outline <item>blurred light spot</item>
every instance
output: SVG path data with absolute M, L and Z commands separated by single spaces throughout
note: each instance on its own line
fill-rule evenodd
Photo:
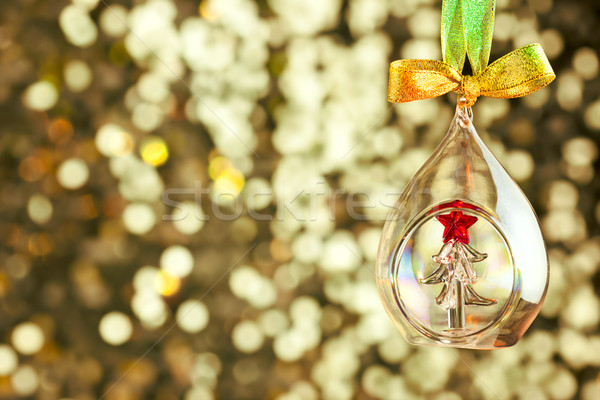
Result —
M 577 110 L 581 105 L 583 93 L 583 82 L 580 77 L 571 71 L 567 71 L 562 73 L 561 73 L 557 80 L 558 82 L 558 87 L 556 97 L 559 104 L 564 110 L 571 111 Z
M 289 261 L 293 256 L 289 243 L 285 242 L 275 239 L 270 241 L 269 250 L 272 258 L 276 261 L 281 263 Z
M 61 28 L 67 40 L 72 44 L 79 47 L 87 47 L 93 44 L 97 38 L 97 30 L 96 26 L 84 7 L 76 5 L 68 5 L 60 12 L 59 23 Z
M 188 275 L 192 272 L 194 265 L 194 260 L 192 254 L 186 247 L 175 245 L 164 250 L 160 258 L 160 264 L 161 268 L 171 275 L 180 278 L 182 278 Z
M 220 15 L 219 14 L 215 6 L 214 5 L 214 0 L 205 0 L 200 2 L 199 9 L 199 14 L 205 19 L 209 21 L 214 21 L 218 19 Z
M 568 303 L 561 313 L 561 319 L 574 328 L 580 330 L 594 328 L 600 321 L 600 302 L 595 295 L 592 287 L 588 285 L 578 287 L 570 298 Z
M 596 130 L 600 130 L 600 99 L 588 105 L 585 111 L 584 117 L 586 125 L 590 128 Z
M 38 81 L 27 88 L 24 93 L 23 102 L 29 108 L 38 111 L 45 111 L 54 107 L 58 100 L 59 95 L 57 88 L 51 83 L 47 81 Z
M 197 363 L 203 365 L 207 367 L 217 375 L 221 373 L 223 366 L 221 361 L 218 356 L 213 353 L 205 352 L 197 355 Z
M 140 145 L 140 153 L 144 161 L 148 164 L 154 166 L 159 166 L 164 164 L 168 160 L 169 154 L 167 146 L 163 139 L 159 137 L 155 136 L 148 136 L 143 139 Z
M 558 337 L 558 350 L 562 358 L 566 361 L 568 365 L 575 369 L 582 369 L 588 362 L 588 356 L 590 349 L 588 341 L 582 334 L 571 329 L 562 328 Z
M 324 306 L 321 322 L 321 326 L 325 333 L 328 333 L 337 331 L 341 328 L 343 321 L 344 316 L 341 310 L 336 307 L 332 305 Z
M 524 146 L 530 145 L 534 141 L 535 137 L 535 129 L 533 125 L 530 120 L 523 118 L 519 118 L 510 122 L 508 129 L 509 136 L 512 142 L 519 145 Z
M 155 284 L 157 292 L 166 297 L 171 296 L 177 293 L 181 286 L 181 281 L 176 277 L 171 275 L 164 271 L 159 271 L 155 278 Z
M 596 78 L 598 73 L 599 66 L 599 62 L 598 57 L 596 53 L 592 48 L 586 47 L 580 47 L 576 52 L 573 58 L 573 66 L 576 72 L 584 79 L 588 80 Z
M 540 40 L 542 46 L 548 58 L 551 59 L 558 57 L 563 51 L 564 47 L 564 42 L 561 34 L 558 30 L 552 29 L 547 29 L 541 33 Z
M 552 398 L 558 400 L 565 400 L 574 398 L 577 391 L 577 380 L 569 370 L 563 367 L 559 367 L 557 371 L 553 374 L 551 378 L 545 381 L 545 385 L 547 392 L 552 393 Z
M 548 193 L 548 202 L 547 207 L 550 209 L 576 209 L 579 199 L 579 194 L 577 189 L 570 181 L 555 181 L 550 186 Z
M 76 199 L 76 206 L 75 208 L 78 213 L 80 218 L 86 220 L 92 219 L 98 216 L 98 212 L 95 205 L 94 199 L 90 193 L 85 195 L 81 196 Z
M 295 323 L 302 321 L 319 322 L 322 314 L 320 306 L 316 299 L 308 296 L 300 296 L 293 300 L 289 310 L 290 316 Z
M 553 6 L 553 0 L 530 0 L 530 2 L 529 3 L 535 12 L 540 13 L 546 13 L 552 10 Z
M 143 235 L 149 232 L 154 226 L 156 222 L 156 216 L 152 207 L 145 203 L 131 203 L 124 209 L 122 216 L 123 223 L 126 229 L 130 232 L 137 235 Z
M 149 291 L 144 291 L 142 292 L 138 292 L 133 296 L 131 305 L 134 313 L 139 318 L 146 329 L 155 329 L 163 325 L 167 318 L 167 309 L 163 299 Z
M 263 178 L 250 178 L 244 188 L 243 195 L 247 208 L 253 210 L 261 210 L 267 207 L 271 204 L 273 197 L 273 191 L 268 181 Z
M 161 125 L 163 121 L 164 115 L 162 111 L 157 105 L 153 104 L 144 103 L 142 102 L 134 106 L 132 114 L 132 121 L 135 126 L 141 130 L 148 132 L 153 130 L 157 128 Z
M 243 359 L 235 362 L 233 369 L 233 373 L 235 380 L 241 384 L 246 385 L 256 381 L 261 375 L 261 370 L 257 364 L 256 360 L 252 359 Z
M 216 193 L 220 195 L 230 195 L 235 197 L 239 195 L 243 188 L 244 187 L 245 179 L 242 173 L 238 170 L 234 168 L 230 168 L 219 175 L 215 181 L 214 188 Z
M 306 347 L 306 343 L 304 338 L 300 331 L 296 330 L 290 330 L 277 335 L 273 343 L 273 350 L 278 359 L 287 362 L 291 362 L 299 360 L 305 352 Z
M 374 262 L 377 256 L 377 251 L 381 234 L 381 228 L 370 228 L 364 230 L 360 235 L 358 241 L 363 253 L 368 261 Z
M 236 296 L 247 301 L 256 308 L 262 309 L 267 308 L 273 305 L 277 298 L 277 292 L 272 281 L 262 276 L 253 268 L 249 266 L 240 266 L 233 271 L 230 275 L 229 284 L 232 291 Z
M 319 395 L 317 390 L 312 383 L 306 380 L 300 380 L 302 381 L 297 381 L 291 385 L 291 393 L 297 394 L 302 400 L 318 400 Z
M 65 83 L 72 92 L 80 92 L 88 88 L 92 82 L 93 76 L 92 70 L 86 62 L 82 60 L 73 60 L 66 63 L 63 74 L 64 75 Z
M 65 161 L 58 167 L 57 174 L 57 180 L 64 188 L 74 190 L 78 189 L 85 185 L 89 177 L 89 171 L 87 165 L 82 159 L 76 158 L 72 158 Z
M 551 96 L 551 90 L 547 87 L 541 89 L 522 98 L 522 100 L 527 107 L 531 109 L 539 109 L 547 103 Z
M 192 386 L 185 394 L 183 400 L 214 400 L 215 398 L 210 388 L 205 386 Z
M 187 235 L 191 235 L 200 231 L 204 225 L 206 217 L 199 203 L 192 201 L 187 201 L 176 204 L 178 205 L 173 209 L 172 219 L 174 227 L 180 232 Z
M 593 166 L 588 164 L 584 165 L 575 165 L 566 163 L 568 164 L 561 164 L 561 169 L 566 176 L 570 179 L 577 183 L 584 185 L 592 181 L 595 171 Z
M 323 239 L 318 235 L 311 232 L 303 232 L 295 237 L 292 245 L 292 249 L 295 259 L 303 263 L 315 263 L 320 259 L 323 253 Z
M 137 90 L 142 100 L 153 103 L 159 103 L 167 98 L 170 93 L 170 89 L 166 79 L 155 73 L 146 73 L 139 78 L 137 85 Z
M 177 323 L 181 329 L 189 333 L 197 333 L 205 329 L 209 322 L 209 312 L 207 307 L 201 301 L 191 299 L 193 300 L 187 300 L 180 304 L 176 316 Z
M 44 334 L 39 325 L 32 322 L 25 322 L 16 326 L 13 330 L 11 336 L 11 340 L 14 347 L 17 351 L 25 355 L 31 355 L 39 352 L 42 348 L 45 341 Z
M 45 224 L 51 219 L 53 211 L 53 207 L 51 201 L 45 196 L 40 194 L 36 194 L 31 196 L 28 202 L 27 208 L 30 218 L 35 222 L 41 225 Z
M 50 235 L 44 232 L 34 233 L 29 236 L 28 247 L 29 251 L 33 254 L 39 256 L 43 256 L 50 253 L 52 249 L 52 241 Z
M 70 122 L 63 118 L 57 118 L 51 122 L 48 128 L 48 134 L 51 141 L 55 143 L 63 144 L 71 139 L 73 132 L 73 128 Z
M 9 346 L 5 344 L 0 344 L 0 376 L 5 376 L 9 375 L 17 368 L 18 364 L 18 359 L 17 355 L 13 349 Z
M 278 16 L 281 24 L 286 31 L 300 36 L 309 37 L 316 34 L 320 31 L 335 27 L 338 23 L 341 15 L 341 0 L 324 1 L 318 0 L 287 1 L 275 0 L 269 0 L 268 5 Z
M 130 154 L 133 148 L 133 139 L 129 133 L 124 130 L 121 126 L 110 123 L 102 126 L 96 133 L 95 142 L 97 148 L 100 153 L 108 157 L 123 156 Z
M 275 283 L 281 290 L 286 291 L 291 291 L 297 288 L 300 283 L 301 278 L 293 269 L 294 262 L 289 264 L 284 264 L 277 268 L 273 277 Z
M 99 0 L 72 0 L 72 3 L 78 6 L 80 6 L 90 11 L 97 7 Z
M 133 331 L 133 327 L 131 321 L 127 315 L 121 312 L 113 311 L 104 315 L 100 321 L 99 330 L 100 335 L 105 342 L 113 346 L 117 346 L 127 342 L 131 338 Z
M 128 16 L 126 7 L 116 4 L 111 4 L 110 7 L 105 8 L 101 13 L 99 23 L 103 32 L 107 35 L 114 38 L 118 38 L 124 35 L 128 32 L 128 28 L 125 22 Z
M 249 287 L 246 291 L 246 300 L 254 307 L 258 309 L 262 309 L 267 308 L 274 305 L 277 299 L 277 292 L 275 287 L 272 281 L 267 278 L 261 277 L 261 279 L 257 280 L 254 285 Z
M 600 372 L 595 379 L 588 380 L 585 384 L 582 385 L 581 392 L 581 400 L 595 400 L 600 399 Z
M 211 179 L 215 180 L 223 173 L 229 169 L 233 168 L 231 161 L 226 158 L 221 156 L 217 156 L 210 161 L 209 166 L 208 172 Z
M 563 158 L 570 164 L 574 166 L 587 166 L 594 162 L 598 156 L 598 150 L 596 144 L 591 139 L 583 137 L 577 137 L 570 140 L 563 144 L 562 152 L 563 154 Z
M 512 150 L 505 156 L 507 168 L 511 176 L 518 182 L 522 182 L 528 180 L 531 176 L 534 170 L 535 165 L 533 159 L 529 153 L 523 150 Z
M 515 27 L 517 26 L 517 22 L 516 18 L 512 13 L 498 12 L 495 19 L 494 23 L 493 40 L 506 41 L 510 39 L 514 33 Z
M 579 241 L 585 238 L 586 232 L 586 226 L 585 221 L 582 216 L 578 211 L 566 210 L 553 210 L 542 219 L 541 224 L 544 235 L 549 242 L 564 242 L 571 243 Z M 560 226 L 560 229 L 555 228 Z
M 251 285 L 258 280 L 262 278 L 255 269 L 249 266 L 244 266 L 244 265 L 236 268 L 232 271 L 229 277 L 229 285 L 232 292 L 239 298 L 245 299 L 247 296 L 247 289 L 249 285 Z
M 231 238 L 237 243 L 248 243 L 255 239 L 258 232 L 258 228 L 255 220 L 249 217 L 241 217 L 232 222 L 231 228 Z
M 232 332 L 232 340 L 235 348 L 244 353 L 253 353 L 260 349 L 264 342 L 264 336 L 259 326 L 255 321 L 242 321 L 235 326 Z
M 382 398 L 386 397 L 388 384 L 391 373 L 386 367 L 379 365 L 372 365 L 367 368 L 363 374 L 362 379 L 362 385 L 366 393 L 376 398 Z
M 373 139 L 373 143 L 375 152 L 379 155 L 386 158 L 391 158 L 396 157 L 401 148 L 403 143 L 403 139 L 400 131 L 396 128 L 391 127 L 387 127 L 375 132 Z
M 289 319 L 286 314 L 282 311 L 277 309 L 271 309 L 262 313 L 259 318 L 259 323 L 264 334 L 270 337 L 273 337 L 284 331 L 289 325 Z
M 323 256 L 319 262 L 319 264 L 323 270 L 331 272 L 338 271 L 350 271 L 355 269 L 361 264 L 361 251 L 351 233 L 341 230 L 334 233 L 327 241 L 324 248 Z
M 386 21 L 387 17 L 387 5 L 385 2 L 377 1 L 370 1 L 356 0 L 350 2 L 347 17 L 348 24 L 353 35 L 356 36 L 366 35 L 372 32 Z
M 151 291 L 156 287 L 154 286 L 156 279 L 156 277 L 160 270 L 158 268 L 151 266 L 144 266 L 139 269 L 136 272 L 133 279 L 133 286 L 136 291 Z
M 140 159 L 131 155 L 125 157 L 111 158 L 109 165 L 112 173 L 120 179 L 119 190 L 120 193 L 126 200 L 133 201 L 154 202 L 160 199 L 164 189 L 164 185 L 161 178 L 154 167 L 147 164 Z
M 408 19 L 408 29 L 413 37 L 438 38 L 440 33 L 440 25 L 438 21 L 440 20 L 440 13 L 437 9 L 426 7 L 420 7 Z
M 380 343 L 388 337 L 392 331 L 393 327 L 384 313 L 365 313 L 360 319 L 356 327 L 357 336 L 364 344 L 370 345 Z
M 32 394 L 37 390 L 39 383 L 39 378 L 37 373 L 35 369 L 31 366 L 27 365 L 23 365 L 12 375 L 10 380 L 12 387 L 17 394 L 21 396 L 28 396 Z
M 396 332 L 392 334 L 378 345 L 378 353 L 382 359 L 386 362 L 390 364 L 395 364 L 399 363 L 406 358 L 410 351 L 410 348 L 406 341 Z
M 21 279 L 27 276 L 31 268 L 31 263 L 29 259 L 23 255 L 18 253 L 8 256 L 5 260 L 4 265 L 9 275 L 17 279 Z
M 441 58 L 439 40 L 429 39 L 410 39 L 402 46 L 401 53 L 401 59 L 432 59 L 436 60 Z
M 19 166 L 19 173 L 22 178 L 23 179 L 28 182 L 33 182 L 38 180 L 46 173 L 47 169 L 40 158 L 31 156 L 22 160 Z

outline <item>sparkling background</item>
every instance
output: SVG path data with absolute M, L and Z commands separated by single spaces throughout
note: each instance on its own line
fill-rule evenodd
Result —
M 519 345 L 492 353 L 407 346 L 380 306 L 372 270 L 383 218 L 404 186 L 441 140 L 452 117 L 455 95 L 396 106 L 386 103 L 387 65 L 396 58 L 441 58 L 439 40 L 440 2 L 423 0 L 138 0 L 134 1 L 62 0 L 4 0 L 0 2 L 0 236 L 0 398 L 52 400 L 217 399 L 339 400 L 350 399 L 450 400 L 469 399 L 600 399 L 600 214 L 598 168 L 600 11 L 597 1 L 539 0 L 499 0 L 491 60 L 531 42 L 541 42 L 559 78 L 550 86 L 521 100 L 480 99 L 474 107 L 476 126 L 481 136 L 524 190 L 538 212 L 549 251 L 552 275 L 548 296 L 540 315 Z M 345 208 L 348 199 L 362 205 L 359 218 Z

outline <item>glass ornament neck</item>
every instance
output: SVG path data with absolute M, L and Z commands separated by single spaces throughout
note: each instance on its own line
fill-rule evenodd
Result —
M 473 124 L 473 114 L 472 107 L 468 106 L 468 100 L 463 96 L 459 96 L 457 103 L 457 115 L 458 121 L 463 128 L 466 128 Z

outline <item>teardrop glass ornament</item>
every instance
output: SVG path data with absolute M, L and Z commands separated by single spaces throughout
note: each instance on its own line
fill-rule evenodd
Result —
M 506 347 L 516 344 L 539 312 L 547 290 L 549 271 L 547 256 L 537 217 L 524 194 L 481 140 L 474 128 L 471 110 L 460 103 L 447 134 L 434 153 L 411 180 L 400 197 L 384 226 L 378 253 L 376 272 L 379 294 L 388 314 L 409 343 L 468 348 L 487 349 Z

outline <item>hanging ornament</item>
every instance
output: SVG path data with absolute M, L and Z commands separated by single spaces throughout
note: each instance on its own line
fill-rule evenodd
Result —
M 447 134 L 432 156 L 409 182 L 384 226 L 377 261 L 377 285 L 385 308 L 402 335 L 411 343 L 469 348 L 490 349 L 514 345 L 520 339 L 539 311 L 547 290 L 549 269 L 545 247 L 536 216 L 528 200 L 479 137 L 473 126 L 472 106 L 480 95 L 498 98 L 520 97 L 542 88 L 556 77 L 539 43 L 525 46 L 508 54 L 488 66 L 495 8 L 494 0 L 444 0 L 442 14 L 442 38 L 443 62 L 431 60 L 399 60 L 391 63 L 388 99 L 393 102 L 405 102 L 434 97 L 453 91 L 459 94 L 456 113 Z M 473 76 L 461 75 L 466 56 L 472 65 Z

